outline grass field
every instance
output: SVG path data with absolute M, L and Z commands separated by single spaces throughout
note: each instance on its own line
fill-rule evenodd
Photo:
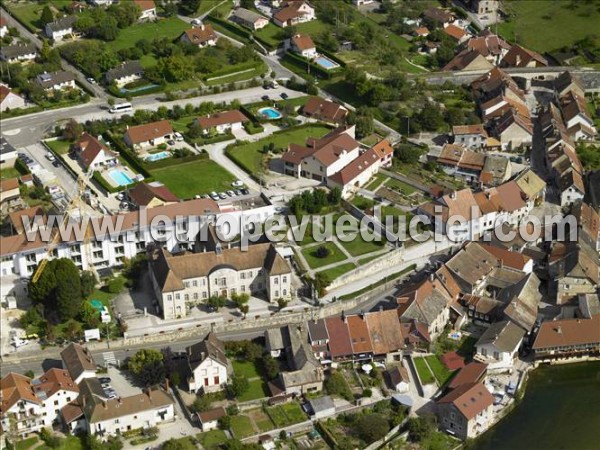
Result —
M 241 439 L 248 436 L 254 434 L 254 429 L 251 420 L 246 416 L 241 415 L 237 415 L 232 417 L 231 422 L 231 430 L 234 434 L 236 438 Z
M 278 133 L 255 142 L 239 145 L 228 150 L 228 152 L 241 162 L 246 168 L 254 173 L 259 173 L 261 170 L 262 162 L 265 155 L 259 151 L 265 146 L 273 143 L 276 148 L 287 148 L 288 143 L 296 143 L 304 146 L 307 137 L 321 137 L 329 132 L 330 128 L 320 125 L 312 125 L 307 127 L 295 128 L 290 129 L 282 133 Z
M 439 386 L 443 386 L 454 374 L 454 372 L 449 371 L 444 365 L 439 358 L 435 355 L 430 355 L 425 358 L 434 375 L 437 380 Z
M 346 256 L 342 252 L 333 242 L 325 242 L 314 246 L 307 249 L 303 249 L 302 252 L 307 262 L 312 269 L 316 269 L 322 267 L 338 262 L 345 260 Z M 331 252 L 328 256 L 323 258 L 319 258 L 316 254 L 317 250 L 321 245 L 325 247 Z
M 289 425 L 298 423 L 307 420 L 307 417 L 302 410 L 299 404 L 295 402 L 291 402 L 280 406 L 283 410 L 288 420 Z
M 54 140 L 50 141 L 46 141 L 46 144 L 56 153 L 62 155 L 66 154 L 70 151 L 69 150 L 71 143 L 67 141 L 61 140 Z
M 377 173 L 374 177 L 365 187 L 365 189 L 370 190 L 374 192 L 388 179 L 386 175 L 379 173 Z
M 340 242 L 348 252 L 354 256 L 360 256 L 377 251 L 381 250 L 385 248 L 383 241 L 376 241 L 368 242 L 364 240 L 359 233 L 356 238 L 349 242 Z
M 261 377 L 255 363 L 250 361 L 233 360 L 232 364 L 233 368 L 235 374 L 247 377 L 248 379 Z
M 396 179 L 390 178 L 388 182 L 386 183 L 386 187 L 399 191 L 406 195 L 409 195 L 417 191 L 415 188 L 410 185 L 406 183 Z
M 187 199 L 192 198 L 196 195 L 206 193 L 213 191 L 220 191 L 230 188 L 231 182 L 235 181 L 235 177 L 216 163 L 208 159 L 204 159 L 160 169 L 152 170 L 152 174 L 155 179 L 162 182 L 177 196 L 181 199 Z
M 16 168 L 12 167 L 6 167 L 8 168 L 3 168 L 0 172 L 0 179 L 4 179 L 17 178 L 21 175 L 20 174 Z
M 205 449 L 209 449 L 218 448 L 228 440 L 227 436 L 224 431 L 220 430 L 212 430 L 207 432 L 198 434 L 197 437 Z
M 272 45 L 277 47 L 284 38 L 285 40 L 285 34 L 282 28 L 277 26 L 270 22 L 267 26 L 255 32 L 255 35 L 261 38 Z
M 12 14 L 22 22 L 29 24 L 30 28 L 35 29 L 40 29 L 40 19 L 42 11 L 45 5 L 38 3 L 28 2 L 26 3 L 22 3 L 15 5 L 9 3 L 9 9 Z
M 171 40 L 177 38 L 182 32 L 190 27 L 188 24 L 175 17 L 159 19 L 157 22 L 142 23 L 133 25 L 125 29 L 121 30 L 116 40 L 108 43 L 111 48 L 116 51 L 125 48 L 133 47 L 139 40 L 144 39 L 151 41 L 156 37 L 167 38 Z
M 28 438 L 17 441 L 14 446 L 16 450 L 27 450 L 32 447 L 38 443 L 38 438 L 37 436 L 33 436 Z
M 435 379 L 433 375 L 427 366 L 423 357 L 412 358 L 414 363 L 420 379 L 423 385 L 435 383 Z
M 597 3 L 591 2 L 581 2 L 556 0 L 545 1 L 518 0 L 520 1 L 507 1 L 502 4 L 511 16 L 510 21 L 499 24 L 498 29 L 500 35 L 511 41 L 515 41 L 533 50 L 540 52 L 552 52 L 564 47 L 571 47 L 573 43 L 584 38 L 598 33 L 598 25 L 600 21 L 600 10 Z
M 250 70 L 244 70 L 240 72 L 227 75 L 227 76 L 216 78 L 218 79 L 209 79 L 204 83 L 208 86 L 220 85 L 225 84 L 249 80 L 257 77 L 264 73 L 268 73 L 266 65 L 264 63 L 257 67 Z
M 273 429 L 275 426 L 267 414 L 263 410 L 262 408 L 258 408 L 250 410 L 244 411 L 254 422 L 256 426 L 261 432 L 265 432 Z
M 319 271 L 319 273 L 325 274 L 329 280 L 333 281 L 335 279 L 356 268 L 355 263 L 346 263 L 330 269 Z
M 268 396 L 266 385 L 262 379 L 256 379 L 249 382 L 249 389 L 243 394 L 239 397 L 238 396 L 238 401 L 242 402 L 259 399 L 263 398 Z

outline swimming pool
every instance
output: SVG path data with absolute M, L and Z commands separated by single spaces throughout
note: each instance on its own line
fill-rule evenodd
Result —
M 149 155 L 144 158 L 144 160 L 150 162 L 154 162 L 160 160 L 165 159 L 171 156 L 171 153 L 167 151 L 163 151 L 161 152 Z
M 320 66 L 327 70 L 330 70 L 335 68 L 340 67 L 339 64 L 324 56 L 320 55 L 315 59 L 315 63 Z
M 124 186 L 133 183 L 133 180 L 124 172 L 120 170 L 116 169 L 109 171 L 108 174 L 116 184 L 120 186 Z
M 267 119 L 272 120 L 278 119 L 282 118 L 282 114 L 278 111 L 275 109 L 271 107 L 266 107 L 258 110 L 258 114 L 259 114 Z

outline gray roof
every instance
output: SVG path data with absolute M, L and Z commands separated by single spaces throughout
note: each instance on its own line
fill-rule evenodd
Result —
M 64 30 L 66 30 L 73 27 L 74 23 L 77 21 L 77 17 L 73 15 L 74 16 L 66 16 L 58 19 L 46 25 L 46 28 L 53 32 Z
M 501 321 L 493 324 L 486 330 L 477 342 L 475 346 L 492 345 L 499 351 L 504 352 L 511 352 L 515 350 L 520 343 L 525 333 L 523 329 L 509 321 Z
M 32 44 L 14 44 L 16 45 L 2 46 L 0 49 L 0 54 L 2 57 L 7 59 L 25 55 L 32 54 L 32 53 L 37 54 L 37 48 Z
M 507 303 L 504 313 L 509 319 L 527 331 L 530 331 L 534 326 L 538 311 L 538 307 L 542 297 L 539 291 L 540 281 L 538 277 L 534 274 L 530 274 L 517 283 L 501 290 L 498 295 L 497 299 L 502 302 Z
M 105 78 L 109 83 L 115 80 L 125 77 L 137 74 L 138 75 L 143 75 L 144 71 L 143 67 L 139 61 L 135 60 L 136 61 L 127 61 L 116 67 L 107 71 L 105 75 Z
M 292 387 L 297 386 L 301 386 L 307 384 L 314 383 L 322 381 L 322 372 L 315 368 L 313 369 L 308 369 L 298 370 L 290 372 L 280 372 L 280 378 L 283 385 L 286 389 Z
M 585 317 L 590 318 L 593 316 L 600 314 L 600 296 L 597 294 L 579 294 L 578 298 L 579 302 L 579 307 Z
M 96 365 L 91 354 L 87 348 L 75 343 L 71 343 L 66 348 L 61 351 L 60 355 L 69 374 L 73 380 L 75 380 L 86 371 L 96 371 Z
M 4 137 L 0 137 L 0 154 L 4 155 L 5 154 L 11 153 L 16 151 L 16 150 Z
M 243 8 L 239 8 L 235 9 L 232 15 L 233 17 L 238 18 L 246 22 L 250 22 L 253 23 L 257 20 L 261 18 L 266 18 L 259 14 L 253 11 Z
M 319 398 L 311 399 L 309 403 L 313 412 L 316 413 L 324 411 L 331 409 L 335 409 L 335 405 L 333 400 L 331 396 L 324 396 Z
M 75 80 L 75 76 L 73 73 L 66 71 L 56 71 L 58 72 L 40 74 L 36 79 L 37 82 L 42 88 L 47 89 L 59 84 Z
M 322 318 L 317 320 L 312 320 L 307 322 L 308 329 L 309 335 L 311 341 L 317 341 L 328 340 L 329 337 L 328 334 L 325 322 Z
M 282 328 L 273 328 L 265 330 L 265 334 L 266 348 L 269 351 L 283 350 L 286 346 L 283 335 Z
M 215 360 L 227 367 L 228 365 L 228 361 L 225 353 L 224 344 L 218 339 L 214 333 L 209 333 L 207 337 L 202 341 L 191 346 L 186 349 L 190 366 L 193 369 L 208 358 Z

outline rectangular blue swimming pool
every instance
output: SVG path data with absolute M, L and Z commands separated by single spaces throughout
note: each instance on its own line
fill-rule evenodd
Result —
M 147 160 L 145 161 L 153 162 L 161 160 L 167 158 L 171 156 L 171 152 L 163 151 L 161 152 L 149 155 L 143 159 Z
M 108 174 L 116 184 L 120 186 L 124 186 L 133 183 L 133 180 L 124 172 L 120 170 L 116 169 L 113 170 L 111 170 Z
M 316 58 L 315 63 L 328 70 L 333 69 L 339 67 L 339 64 L 323 56 L 320 56 Z

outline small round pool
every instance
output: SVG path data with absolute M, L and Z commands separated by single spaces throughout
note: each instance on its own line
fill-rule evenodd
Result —
M 278 111 L 275 109 L 271 107 L 266 107 L 258 110 L 257 113 L 263 117 L 269 120 L 274 120 L 282 118 L 282 114 Z

